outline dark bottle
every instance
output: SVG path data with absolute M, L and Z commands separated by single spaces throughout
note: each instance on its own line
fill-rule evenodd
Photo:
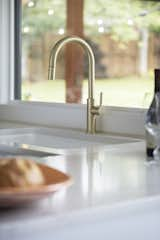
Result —
M 158 92 L 160 92 L 160 69 L 155 69 L 154 72 L 154 96 L 150 106 L 147 112 L 146 119 L 146 123 L 152 121 L 150 122 L 154 122 L 156 108 L 155 110 L 155 94 Z M 153 156 L 153 152 L 156 146 L 155 141 L 155 140 L 154 136 L 149 133 L 146 127 L 146 152 L 147 156 L 152 158 Z

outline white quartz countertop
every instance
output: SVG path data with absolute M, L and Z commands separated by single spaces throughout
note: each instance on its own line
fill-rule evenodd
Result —
M 149 163 L 146 161 L 145 150 L 145 145 L 144 141 L 131 143 L 111 145 L 105 148 L 104 144 L 102 147 L 88 148 L 68 153 L 63 150 L 63 154 L 51 157 L 41 159 L 41 161 L 62 171 L 72 176 L 73 180 L 73 185 L 54 194 L 50 197 L 30 205 L 15 209 L 0 209 L 0 240 L 18 239 L 17 234 L 21 234 L 30 230 L 31 232 L 30 226 L 36 229 L 49 223 L 55 225 L 59 219 L 63 220 L 69 216 L 76 214 L 95 210 L 110 207 L 120 203 L 128 202 L 151 197 L 156 196 L 160 194 L 160 164 L 156 163 Z M 1 128 L 13 127 L 14 123 L 9 125 L 5 124 L 0 124 Z

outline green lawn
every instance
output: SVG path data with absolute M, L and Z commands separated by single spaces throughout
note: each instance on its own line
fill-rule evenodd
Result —
M 123 78 L 103 79 L 96 79 L 95 86 L 95 97 L 97 104 L 99 100 L 99 94 L 102 90 L 103 94 L 103 105 L 117 106 L 132 107 L 148 107 L 149 103 L 151 102 L 153 90 L 153 76 L 149 77 L 141 77 L 134 76 L 130 77 Z M 56 80 L 50 81 L 46 80 L 42 81 L 36 83 L 24 82 L 22 86 L 22 95 L 24 100 L 40 101 L 53 102 L 65 102 L 65 82 L 62 80 Z M 88 91 L 87 84 L 87 80 L 83 80 L 83 93 L 82 102 L 86 104 L 87 92 Z

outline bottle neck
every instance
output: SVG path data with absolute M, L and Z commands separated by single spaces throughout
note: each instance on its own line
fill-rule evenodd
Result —
M 154 73 L 155 75 L 155 87 L 154 91 L 155 93 L 160 92 L 160 69 L 155 69 Z

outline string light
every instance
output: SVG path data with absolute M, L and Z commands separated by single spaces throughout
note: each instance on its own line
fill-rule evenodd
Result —
M 29 1 L 28 3 L 28 7 L 32 7 L 36 4 L 32 1 Z
M 133 20 L 132 19 L 128 19 L 127 22 L 127 23 L 129 26 L 133 26 L 134 24 Z
M 25 33 L 29 33 L 30 29 L 28 26 L 27 26 L 23 28 L 23 32 Z
M 103 20 L 102 19 L 98 19 L 97 21 L 98 25 L 99 25 L 103 24 Z
M 54 14 L 54 10 L 53 9 L 49 9 L 48 11 L 48 15 L 53 15 Z
M 63 35 L 64 34 L 64 30 L 65 29 L 61 28 L 58 30 L 58 34 Z
M 104 27 L 102 26 L 98 28 L 98 32 L 100 33 L 104 33 Z

